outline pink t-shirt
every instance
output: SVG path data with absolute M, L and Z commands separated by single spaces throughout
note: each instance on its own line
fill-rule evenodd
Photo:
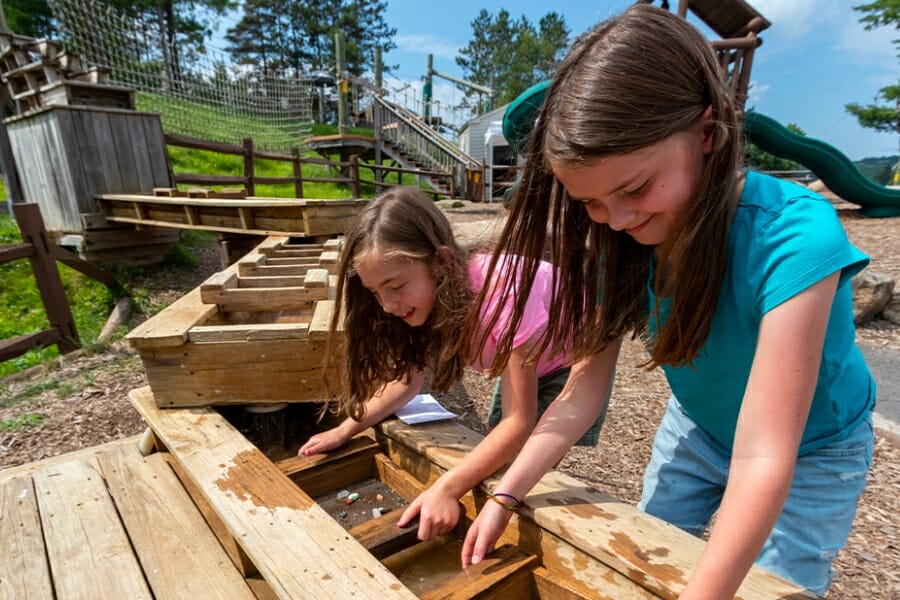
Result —
M 535 339 L 547 328 L 552 290 L 553 265 L 541 260 L 533 283 L 519 327 L 514 336 L 513 347 L 517 348 L 533 338 Z M 500 315 L 495 327 L 491 330 L 480 358 L 471 366 L 478 371 L 483 371 L 491 365 L 496 355 L 497 343 L 506 331 L 512 316 L 514 300 L 512 297 L 501 297 L 499 293 L 490 295 L 482 312 L 482 322 L 485 326 L 489 316 L 499 309 Z M 488 255 L 478 254 L 472 256 L 469 263 L 469 280 L 473 290 L 479 291 L 486 285 L 485 278 L 490 259 Z M 553 356 L 549 348 L 539 358 L 536 365 L 537 374 L 540 378 L 570 364 L 567 356 Z M 496 270 L 490 283 L 490 289 L 502 288 L 502 282 L 498 283 L 502 262 Z M 516 272 L 516 289 L 520 280 L 520 274 Z

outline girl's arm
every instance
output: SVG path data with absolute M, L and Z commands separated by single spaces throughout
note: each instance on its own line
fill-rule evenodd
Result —
M 531 345 L 527 344 L 512 350 L 506 369 L 502 372 L 502 419 L 486 436 L 457 466 L 445 473 L 431 486 L 413 501 L 398 521 L 398 526 L 404 527 L 418 515 L 420 516 L 418 534 L 419 539 L 426 540 L 445 533 L 454 527 L 462 514 L 457 500 L 508 461 L 522 446 L 534 427 L 537 417 L 538 378 L 533 364 L 525 364 Z
M 511 495 L 521 500 L 544 474 L 556 464 L 575 442 L 596 419 L 609 398 L 614 377 L 616 361 L 622 341 L 617 340 L 600 353 L 574 365 L 564 388 L 546 411 L 519 454 L 493 491 Z M 466 534 L 462 552 L 462 567 L 477 563 L 492 550 L 507 524 L 512 513 L 494 502 L 487 502 Z
M 791 487 L 798 449 L 807 420 L 816 384 L 827 324 L 840 273 L 834 273 L 764 315 L 761 323 L 756 353 L 738 419 L 727 487 L 707 545 L 682 595 L 681 600 L 732 598 L 755 560 L 778 518 Z
M 380 422 L 407 404 L 421 390 L 424 380 L 424 372 L 418 371 L 413 375 L 408 383 L 399 380 L 388 383 L 366 403 L 366 413 L 362 421 L 356 421 L 348 417 L 339 425 L 331 429 L 313 436 L 299 448 L 298 454 L 307 456 L 319 453 L 324 453 L 344 445 L 351 437 Z

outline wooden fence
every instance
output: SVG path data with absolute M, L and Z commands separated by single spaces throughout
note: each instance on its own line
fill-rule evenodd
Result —
M 84 261 L 53 243 L 48 236 L 37 203 L 13 203 L 12 208 L 23 242 L 10 244 L 0 244 L 0 264 L 27 258 L 30 263 L 50 325 L 49 329 L 22 335 L 0 341 L 0 362 L 14 358 L 34 349 L 39 349 L 56 344 L 61 354 L 80 348 L 80 340 L 56 264 L 59 261 L 76 270 L 109 286 L 116 286 L 116 281 L 111 275 Z
M 437 196 L 454 196 L 457 192 L 455 173 L 386 166 L 362 162 L 357 155 L 350 156 L 348 161 L 336 161 L 319 158 L 301 156 L 298 148 L 292 148 L 290 154 L 259 150 L 255 148 L 252 138 L 244 138 L 241 146 L 168 133 L 164 137 L 167 145 L 243 157 L 243 171 L 241 175 L 220 175 L 181 173 L 172 173 L 172 181 L 176 184 L 183 184 L 203 186 L 240 186 L 246 189 L 248 196 L 256 196 L 256 184 L 293 184 L 296 198 L 304 198 L 303 184 L 308 182 L 345 184 L 350 187 L 352 197 L 360 198 L 361 184 L 373 185 L 377 189 L 391 187 L 396 184 L 383 182 L 385 173 L 396 173 L 400 185 L 404 174 L 445 182 L 449 192 L 434 190 L 429 192 Z M 261 176 L 256 174 L 254 159 L 288 162 L 292 165 L 293 176 Z M 324 165 L 342 174 L 328 177 L 308 176 L 303 174 L 303 165 Z M 361 178 L 361 169 L 370 169 L 374 174 L 374 179 Z

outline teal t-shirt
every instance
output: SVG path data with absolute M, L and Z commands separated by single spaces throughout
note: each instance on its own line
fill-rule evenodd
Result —
M 749 171 L 729 235 L 726 272 L 708 338 L 692 366 L 664 367 L 670 387 L 688 415 L 727 450 L 733 446 L 736 424 L 753 360 L 761 319 L 767 312 L 836 271 L 842 272 L 828 323 L 816 390 L 800 448 L 801 455 L 843 438 L 874 408 L 875 383 L 856 344 L 850 279 L 870 262 L 867 256 L 851 245 L 830 201 L 799 185 Z M 664 298 L 659 306 L 662 323 L 668 317 L 670 299 Z M 650 335 L 657 330 L 651 311 Z M 650 307 L 658 300 L 650 290 Z

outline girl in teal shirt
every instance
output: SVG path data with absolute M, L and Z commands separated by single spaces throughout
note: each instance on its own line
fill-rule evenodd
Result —
M 655 440 L 639 507 L 692 533 L 701 534 L 716 514 L 707 545 L 679 598 L 733 598 L 753 562 L 816 592 L 824 593 L 831 580 L 831 561 L 847 539 L 871 460 L 874 383 L 854 340 L 850 279 L 869 259 L 849 244 L 833 208 L 822 198 L 801 187 L 740 170 L 742 140 L 736 111 L 710 44 L 691 24 L 668 12 L 641 3 L 579 37 L 557 70 L 532 132 L 527 163 L 497 255 L 522 256 L 526 268 L 548 250 L 558 270 L 546 339 L 574 340 L 574 365 L 567 383 L 494 490 L 494 496 L 515 506 L 607 404 L 621 341 L 626 334 L 644 337 L 650 353 L 647 367 L 663 367 L 673 393 Z M 492 548 L 508 522 L 510 511 L 489 501 L 470 528 L 462 551 L 463 566 L 477 562 Z M 506 358 L 501 351 L 492 369 L 501 370 Z

